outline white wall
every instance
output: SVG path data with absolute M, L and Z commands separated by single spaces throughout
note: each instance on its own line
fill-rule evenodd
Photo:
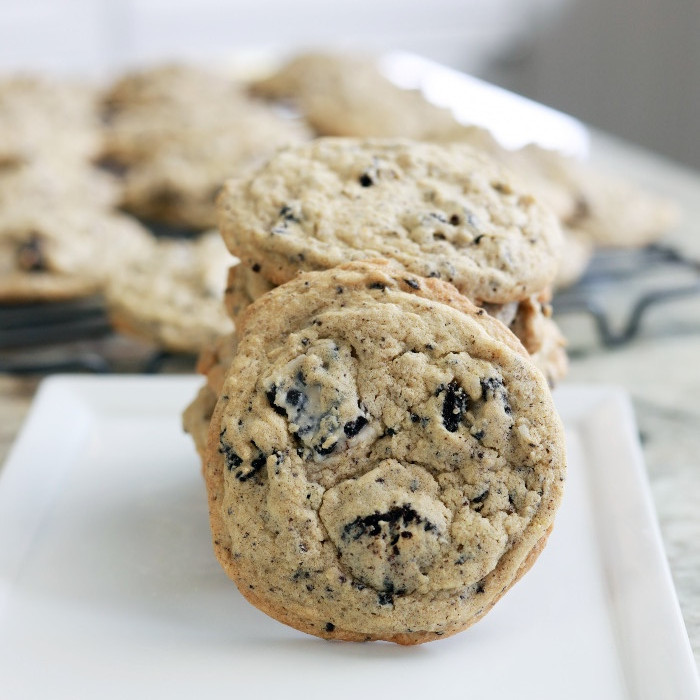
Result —
M 224 0 L 0 0 L 0 68 L 35 68 L 100 76 L 127 65 L 171 57 L 212 58 L 243 49 L 259 48 L 292 49 L 305 45 L 362 46 L 376 50 L 399 48 L 412 50 L 457 67 L 478 72 L 495 56 L 533 31 L 544 8 L 567 0 L 238 0 L 229 3 Z
M 575 115 L 594 125 L 663 153 L 678 161 L 700 168 L 700 0 L 579 0 L 559 16 L 557 21 L 542 28 L 527 50 L 523 50 L 497 72 L 491 71 L 488 75 L 510 88 Z

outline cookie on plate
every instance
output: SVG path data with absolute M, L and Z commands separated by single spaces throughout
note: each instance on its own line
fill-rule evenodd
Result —
M 227 284 L 224 293 L 224 302 L 227 313 L 234 321 L 256 300 L 276 286 L 264 278 L 259 271 L 260 267 L 251 268 L 241 263 L 229 269 Z
M 565 349 L 566 342 L 552 318 L 548 294 L 532 296 L 520 301 L 503 304 L 482 304 L 482 308 L 513 331 L 528 352 L 532 354 L 538 367 L 542 370 L 552 387 L 565 377 L 568 369 L 568 362 Z M 259 272 L 241 263 L 229 269 L 228 283 L 224 293 L 224 302 L 228 316 L 235 321 L 253 302 L 276 286 L 267 281 Z M 546 344 L 548 349 L 546 353 L 541 353 L 541 347 Z
M 255 93 L 272 99 L 285 100 L 295 105 L 318 134 L 329 136 L 372 137 L 399 137 L 422 139 L 456 128 L 458 124 L 450 111 L 432 104 L 418 91 L 399 88 L 382 75 L 375 60 L 368 56 L 332 53 L 314 52 L 297 55 L 275 73 L 254 83 L 252 88 Z
M 228 253 L 217 233 L 211 232 L 195 240 L 158 240 L 149 255 L 134 261 L 117 274 L 110 276 L 106 291 L 107 310 L 112 324 L 119 330 L 175 352 L 196 353 L 219 336 L 232 330 L 233 324 L 223 311 L 222 296 L 228 268 L 234 260 Z
M 504 169 L 481 153 L 461 144 L 440 145 L 397 140 L 363 140 L 326 138 L 282 150 L 249 177 L 227 182 L 218 199 L 220 228 L 229 249 L 251 268 L 258 266 L 264 279 L 278 285 L 292 278 L 298 270 L 326 269 L 350 260 L 386 257 L 396 261 L 411 273 L 447 280 L 475 302 L 506 303 L 540 293 L 556 276 L 562 236 L 555 216 L 525 190 L 518 188 Z
M 240 318 L 237 349 L 211 420 L 204 472 L 208 490 L 214 546 L 219 561 L 249 601 L 282 622 L 320 637 L 350 640 L 382 639 L 413 645 L 457 633 L 479 620 L 530 567 L 546 542 L 561 497 L 565 470 L 563 431 L 545 380 L 515 337 L 505 327 L 440 280 L 422 278 L 387 263 L 361 262 L 322 272 L 303 274 L 259 299 Z
M 486 153 L 509 169 L 520 183 L 529 187 L 533 194 L 556 214 L 565 229 L 576 229 L 576 240 L 571 242 L 569 253 L 574 254 L 576 264 L 564 271 L 562 280 L 557 286 L 575 281 L 575 275 L 582 271 L 590 255 L 586 256 L 583 241 L 589 239 L 588 250 L 594 246 L 609 247 L 640 247 L 655 241 L 674 227 L 681 216 L 677 205 L 666 198 L 645 191 L 632 183 L 555 151 L 532 144 L 512 151 L 501 146 L 484 130 L 477 127 L 460 126 L 436 137 L 439 142 L 467 143 Z

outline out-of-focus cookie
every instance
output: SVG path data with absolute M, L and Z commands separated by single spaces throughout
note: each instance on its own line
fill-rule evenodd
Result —
M 125 169 L 123 207 L 139 217 L 174 226 L 203 230 L 216 225 L 215 196 L 225 179 L 243 174 L 261 162 L 281 146 L 310 138 L 310 133 L 299 121 L 284 117 L 264 102 L 252 99 L 221 77 L 214 80 L 217 90 L 205 79 L 199 89 L 208 95 L 187 100 L 181 93 L 194 77 L 164 69 L 162 74 L 146 74 L 143 85 L 133 78 L 120 85 L 111 99 L 121 105 L 121 110 L 114 115 L 105 131 L 102 159 Z
M 643 190 L 633 184 L 618 177 L 598 172 L 579 165 L 573 169 L 572 177 L 579 194 L 579 209 L 576 215 L 568 222 L 570 226 L 589 238 L 595 246 L 620 248 L 644 246 L 654 242 L 678 225 L 681 215 L 678 205 L 669 199 Z
M 460 126 L 439 136 L 437 140 L 442 143 L 466 143 L 477 149 L 485 152 L 491 157 L 509 169 L 514 177 L 557 215 L 560 221 L 566 221 L 575 215 L 579 206 L 579 193 L 572 183 L 569 175 L 571 167 L 569 160 L 558 152 L 546 149 L 534 144 L 513 150 L 501 146 L 486 129 L 475 126 Z
M 17 75 L 0 79 L 0 167 L 25 163 L 49 155 L 66 163 L 86 162 L 98 154 L 100 142 L 100 125 L 97 92 L 89 85 L 30 75 Z
M 164 105 L 177 108 L 178 105 L 204 105 L 213 100 L 217 102 L 239 98 L 243 92 L 241 86 L 223 72 L 191 64 L 177 63 L 166 63 L 128 72 L 117 79 L 103 92 L 102 100 L 110 116 L 129 110 Z
M 436 137 L 441 142 L 464 142 L 484 151 L 512 171 L 516 179 L 556 214 L 564 228 L 576 230 L 575 239 L 568 246 L 574 262 L 564 273 L 563 281 L 555 283 L 558 287 L 572 282 L 590 258 L 585 251 L 593 246 L 610 247 L 640 247 L 653 242 L 672 229 L 679 221 L 680 213 L 677 205 L 668 199 L 646 191 L 623 179 L 603 172 L 560 153 L 532 144 L 516 150 L 503 149 L 485 130 L 475 127 L 461 126 Z M 589 238 L 590 245 L 584 246 L 584 238 Z
M 194 241 L 165 239 L 157 241 L 150 255 L 134 262 L 118 274 L 111 277 L 106 290 L 107 307 L 110 320 L 118 330 L 151 342 L 165 349 L 177 352 L 196 353 L 219 336 L 232 330 L 233 325 L 224 312 L 222 297 L 227 270 L 233 261 L 217 233 L 211 232 Z
M 551 317 L 551 311 L 547 300 L 534 295 L 523 300 L 504 304 L 483 304 L 482 308 L 514 332 L 525 348 L 533 357 L 536 364 L 543 372 L 552 386 L 565 378 L 568 368 L 568 363 L 565 350 L 565 342 L 561 333 Z M 256 300 L 276 286 L 263 278 L 259 271 L 254 270 L 241 263 L 230 269 L 224 296 L 224 303 L 228 314 L 234 321 Z M 540 352 L 545 343 L 548 347 L 547 352 Z M 209 374 L 206 368 L 202 373 Z
M 546 542 L 561 495 L 565 466 L 563 431 L 544 379 L 514 335 L 443 281 L 423 279 L 388 264 L 355 263 L 336 269 L 302 275 L 263 296 L 244 313 L 238 331 L 238 346 L 211 420 L 204 473 L 207 484 L 214 545 L 218 559 L 248 600 L 280 621 L 317 636 L 349 640 L 383 639 L 411 645 L 454 634 L 479 620 L 530 567 Z
M 563 226 L 564 250 L 558 272 L 553 284 L 554 290 L 560 290 L 571 286 L 578 282 L 584 274 L 593 256 L 595 246 L 590 236 L 583 232 Z
M 95 210 L 70 207 L 45 210 L 17 210 L 11 216 L 6 212 L 0 220 L 0 301 L 9 302 L 57 301 L 89 295 L 102 289 L 110 276 L 133 262 L 147 257 L 152 251 L 153 242 L 151 234 L 131 217 Z
M 18 217 L 21 213 L 49 212 L 53 209 L 61 210 L 70 207 L 93 211 L 106 210 L 116 206 L 121 197 L 121 186 L 114 176 L 104 171 L 87 165 L 65 162 L 54 157 L 47 156 L 36 160 L 0 169 L 0 226 L 5 219 Z
M 524 298 L 547 287 L 556 274 L 562 237 L 554 215 L 512 182 L 507 172 L 483 154 L 463 145 L 439 145 L 397 140 L 326 139 L 284 149 L 246 179 L 228 182 L 219 197 L 220 228 L 230 250 L 250 267 L 259 266 L 264 278 L 278 285 L 292 278 L 298 270 L 326 269 L 350 260 L 384 257 L 399 262 L 408 272 L 448 280 L 475 302 L 505 303 Z
M 225 179 L 242 175 L 251 170 L 280 147 L 303 140 L 309 135 L 295 122 L 283 119 L 265 107 L 247 105 L 228 121 L 198 125 L 193 129 L 176 133 L 161 141 L 155 140 L 147 157 L 133 164 L 126 173 L 122 203 L 125 209 L 143 218 L 175 225 L 199 229 L 210 228 L 216 224 L 216 196 Z
M 362 137 L 400 137 L 424 139 L 455 127 L 457 122 L 449 111 L 429 103 L 420 92 L 398 88 L 381 74 L 375 60 L 366 56 L 326 53 L 306 53 L 294 57 L 274 74 L 253 84 L 253 91 L 268 98 L 292 101 L 319 135 Z

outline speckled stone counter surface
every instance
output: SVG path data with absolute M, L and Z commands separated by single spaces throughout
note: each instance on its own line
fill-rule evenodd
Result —
M 578 383 L 612 383 L 623 386 L 631 395 L 635 408 L 653 494 L 668 558 L 696 661 L 700 667 L 700 294 L 654 306 L 644 316 L 639 332 L 632 341 L 614 349 L 604 348 L 597 339 L 591 319 L 584 313 L 565 313 L 558 318 L 568 338 L 573 355 L 569 380 Z M 684 209 L 684 221 L 665 242 L 700 261 L 700 174 L 672 164 L 634 147 L 598 133 L 593 133 L 591 162 L 655 190 L 673 196 Z M 38 383 L 37 377 L 18 377 L 0 374 L 0 463 L 3 461 L 29 407 Z M 639 294 L 620 283 L 615 290 L 606 290 L 605 300 L 619 305 L 623 313 L 630 297 Z M 672 270 L 663 284 L 674 285 L 679 279 Z

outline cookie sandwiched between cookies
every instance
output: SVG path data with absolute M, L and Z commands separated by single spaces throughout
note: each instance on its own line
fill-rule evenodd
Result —
M 544 378 L 513 333 L 442 281 L 421 278 L 389 264 L 361 262 L 322 272 L 304 274 L 266 294 L 248 308 L 238 322 L 236 351 L 220 390 L 209 429 L 204 468 L 215 551 L 220 562 L 247 600 L 282 622 L 319 637 L 358 640 L 382 639 L 410 645 L 454 634 L 479 620 L 531 565 L 546 541 L 562 494 L 565 466 L 563 431 Z M 211 394 L 199 398 L 203 410 L 210 411 Z

